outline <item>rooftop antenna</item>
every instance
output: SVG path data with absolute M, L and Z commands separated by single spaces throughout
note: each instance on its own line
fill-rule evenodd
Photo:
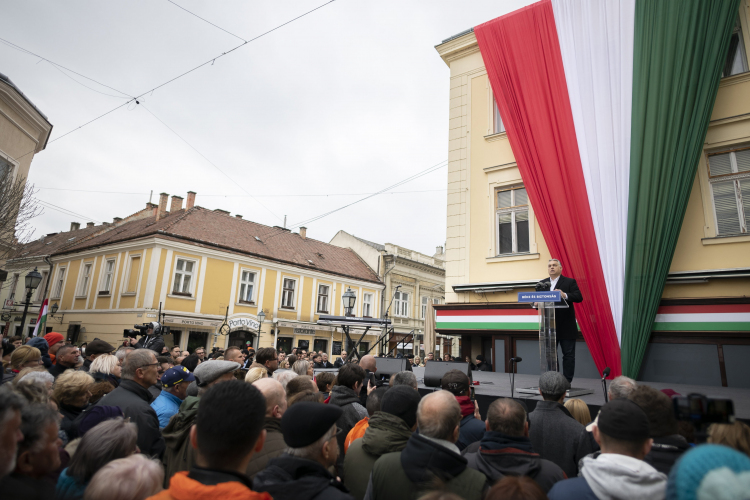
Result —
M 286 214 L 284 217 L 284 220 L 283 227 L 286 228 L 287 218 Z
M 151 204 L 152 200 L 153 190 L 151 190 L 150 193 L 149 200 L 149 204 Z

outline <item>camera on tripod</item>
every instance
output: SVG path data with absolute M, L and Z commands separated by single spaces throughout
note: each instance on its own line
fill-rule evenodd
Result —
M 148 330 L 153 327 L 153 335 L 164 335 L 170 333 L 170 327 L 164 326 L 157 322 L 150 322 L 148 323 L 144 323 L 140 325 L 134 325 L 134 329 L 124 329 L 124 337 L 135 338 L 138 336 L 147 335 Z

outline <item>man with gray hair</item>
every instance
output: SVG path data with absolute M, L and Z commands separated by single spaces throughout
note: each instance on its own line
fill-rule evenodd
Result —
M 391 387 L 402 386 L 402 385 L 410 387 L 414 389 L 414 390 L 418 390 L 418 382 L 416 376 L 413 372 L 409 371 L 401 371 L 391 376 L 389 381 Z
M 22 420 L 21 417 L 21 412 L 25 405 L 23 398 L 12 391 L 9 384 L 0 388 L 0 478 L 8 474 L 14 470 L 16 462 L 17 445 L 24 437 L 20 429 Z
M 287 408 L 287 401 L 285 389 L 279 381 L 272 378 L 263 378 L 252 383 L 264 395 L 266 402 L 266 408 L 265 419 L 263 427 L 266 432 L 266 438 L 262 450 L 254 454 L 247 467 L 246 475 L 253 479 L 259 472 L 265 468 L 270 460 L 281 455 L 286 447 L 281 428 L 281 419 Z
M 533 448 L 541 457 L 558 465 L 569 478 L 578 475 L 578 461 L 585 456 L 593 451 L 589 442 L 583 434 L 585 430 L 584 426 L 574 419 L 568 411 L 562 404 L 565 398 L 566 392 L 570 387 L 568 380 L 561 373 L 554 371 L 548 371 L 541 375 L 539 381 L 539 391 L 543 398 L 529 415 L 530 425 L 529 435 Z
M 487 481 L 484 474 L 468 467 L 456 444 L 460 431 L 461 409 L 453 394 L 447 391 L 442 390 L 433 392 L 421 399 L 417 409 L 417 423 L 420 434 L 413 434 L 402 451 L 384 454 L 375 463 L 366 494 L 364 498 L 374 500 L 396 500 L 417 498 L 427 492 L 437 489 L 455 494 L 466 500 L 479 500 L 484 497 L 487 487 Z
M 123 361 L 120 385 L 98 401 L 97 406 L 119 406 L 124 415 L 137 425 L 138 431 L 138 437 L 137 444 L 143 454 L 151 456 L 161 457 L 165 449 L 165 442 L 159 427 L 159 422 L 156 412 L 150 405 L 152 397 L 148 389 L 158 381 L 158 363 L 155 353 L 150 349 L 137 349 L 129 354 Z

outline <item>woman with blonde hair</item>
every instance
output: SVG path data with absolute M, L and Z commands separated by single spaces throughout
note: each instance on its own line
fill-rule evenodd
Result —
M 151 459 L 141 454 L 133 454 L 128 457 L 113 460 L 96 472 L 86 488 L 83 500 L 143 500 L 162 491 L 164 479 L 164 470 L 161 462 L 155 459 Z M 114 489 L 112 485 L 118 485 Z
M 261 367 L 250 368 L 244 378 L 245 382 L 251 383 L 251 384 L 260 379 L 268 377 L 268 373 L 266 369 Z
M 746 455 L 750 456 L 750 426 L 740 421 L 736 421 L 732 424 L 712 424 L 708 430 L 708 443 L 721 444 L 732 448 Z
M 89 373 L 94 379 L 95 383 L 91 386 L 90 391 L 92 395 L 90 403 L 95 404 L 105 395 L 112 391 L 119 386 L 121 374 L 121 366 L 117 357 L 111 354 L 103 354 L 94 359 L 90 366 Z
M 418 355 L 414 357 L 414 361 L 413 366 L 421 367 L 422 366 L 420 355 L 419 357 Z
M 312 377 L 314 375 L 312 363 L 306 360 L 297 360 L 291 368 L 293 372 L 294 372 L 298 375 L 308 375 Z
M 3 375 L 2 383 L 11 382 L 22 369 L 40 366 L 43 364 L 41 351 L 37 348 L 26 345 L 22 345 L 14 350 L 11 356 L 10 366 L 11 368 L 9 372 Z
M 76 438 L 78 434 L 73 421 L 89 406 L 89 401 L 92 395 L 89 390 L 90 386 L 94 383 L 94 379 L 86 372 L 71 370 L 67 370 L 57 377 L 53 390 L 53 396 L 59 407 L 59 412 L 64 416 L 59 426 L 66 434 L 69 440 Z
M 568 399 L 564 404 L 565 407 L 573 417 L 576 420 L 583 425 L 586 426 L 592 421 L 588 405 L 583 400 L 574 398 L 572 399 Z

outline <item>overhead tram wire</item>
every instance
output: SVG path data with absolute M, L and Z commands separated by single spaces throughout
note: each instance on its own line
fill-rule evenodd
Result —
M 42 205 L 44 208 L 48 208 L 62 213 L 90 221 L 102 223 L 102 221 L 83 215 L 45 201 L 37 198 L 35 198 L 35 201 Z
M 170 3 L 188 13 L 224 32 L 230 35 L 243 41 L 244 42 L 248 42 L 245 39 L 217 25 L 198 15 L 178 4 L 172 0 L 166 0 Z
M 253 197 L 266 198 L 294 198 L 317 197 L 361 196 L 375 194 L 371 192 L 358 192 L 356 193 L 328 193 L 312 194 L 308 193 L 300 194 L 280 194 L 276 193 L 272 194 L 256 195 L 252 195 Z M 145 195 L 150 193 L 146 191 L 142 192 L 132 192 L 112 191 L 90 190 L 62 188 L 36 187 L 36 189 L 43 190 L 48 190 L 91 193 L 102 194 Z M 437 192 L 459 192 L 464 189 L 444 189 L 417 190 L 403 191 L 396 191 L 388 193 L 392 195 L 397 194 L 407 194 Z M 228 198 L 247 197 L 252 196 L 245 194 L 232 195 L 224 194 L 201 194 L 201 198 L 214 197 Z
M 312 13 L 332 3 L 337 0 L 329 0 L 329 1 L 269 30 L 234 47 L 158 85 L 136 96 L 132 96 L 128 101 L 96 117 L 52 140 L 48 141 L 48 145 L 92 123 L 133 102 L 139 105 L 138 99 L 163 87 L 193 72 L 202 67 L 213 63 L 218 59 L 227 55 L 246 45 L 263 37 L 287 25 Z M 32 149 L 26 153 L 13 159 L 17 161 L 26 156 L 33 153 L 36 149 Z M 40 58 L 39 56 L 10 42 L 0 39 L 1 40 Z M 111 89 L 121 93 L 123 92 L 108 86 L 101 84 Z M 80 75 L 88 79 L 96 81 L 82 75 Z

